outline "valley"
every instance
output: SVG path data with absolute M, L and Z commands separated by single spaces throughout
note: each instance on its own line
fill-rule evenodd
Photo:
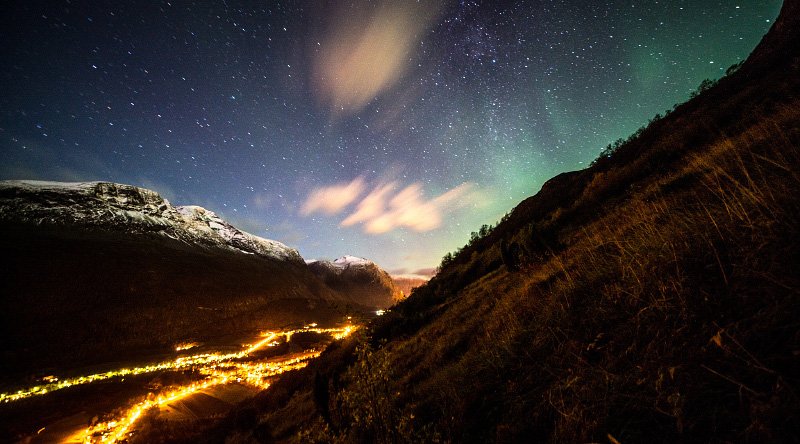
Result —
M 58 375 L 45 375 L 32 386 L 19 383 L 14 388 L 0 394 L 0 436 L 4 441 L 29 439 L 33 442 L 113 442 L 132 439 L 154 422 L 166 427 L 225 414 L 233 405 L 255 395 L 258 391 L 268 388 L 273 378 L 286 371 L 302 368 L 331 341 L 348 337 L 358 326 L 346 320 L 338 326 L 323 328 L 314 323 L 298 328 L 263 332 L 244 345 L 222 341 L 209 344 L 191 343 L 176 344 L 174 356 L 157 361 L 144 361 L 140 364 L 113 368 L 97 373 L 76 375 L 76 371 L 65 370 Z

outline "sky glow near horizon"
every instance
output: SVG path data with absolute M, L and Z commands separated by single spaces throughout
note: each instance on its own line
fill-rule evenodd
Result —
M 153 188 L 176 205 L 203 205 L 243 230 L 296 247 L 305 258 L 333 258 L 346 254 L 369 258 L 393 273 L 410 273 L 435 267 L 444 254 L 463 245 L 482 224 L 493 224 L 555 174 L 586 167 L 607 143 L 626 137 L 655 115 L 686 99 L 703 79 L 721 77 L 728 66 L 745 58 L 771 26 L 780 9 L 781 1 L 557 1 L 478 2 L 464 1 L 324 1 L 252 2 L 228 0 L 217 2 L 149 2 L 135 6 L 118 2 L 14 1 L 3 25 L 6 44 L 0 51 L 0 178 L 72 181 L 106 180 Z

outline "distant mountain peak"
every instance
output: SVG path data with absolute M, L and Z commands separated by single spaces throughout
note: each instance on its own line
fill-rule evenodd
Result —
M 374 264 L 373 262 L 363 258 L 349 255 L 345 255 L 333 261 L 333 264 L 341 266 L 360 265 L 367 265 Z
M 350 255 L 345 255 L 332 261 L 323 259 L 315 259 L 305 260 L 306 264 L 326 264 L 341 269 L 351 266 L 366 266 L 373 265 L 378 266 L 375 263 L 367 259 Z
M 378 308 L 386 308 L 390 306 L 399 298 L 401 291 L 394 283 L 388 273 L 373 262 L 367 259 L 350 255 L 345 255 L 332 261 L 324 260 L 307 261 L 308 268 L 330 287 L 350 296 L 354 300 L 360 303 Z

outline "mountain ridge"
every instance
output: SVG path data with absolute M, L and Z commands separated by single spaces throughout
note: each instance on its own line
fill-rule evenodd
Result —
M 0 214 L 0 221 L 46 225 L 65 225 L 125 230 L 137 233 L 155 233 L 187 243 L 197 243 L 209 247 L 219 247 L 223 245 L 265 257 L 303 262 L 299 252 L 279 242 L 262 238 L 239 230 L 217 216 L 214 212 L 198 206 L 173 206 L 156 192 L 148 189 L 118 183 L 97 181 L 73 183 L 17 180 L 13 181 L 0 181 L 0 197 L 3 201 L 3 210 Z

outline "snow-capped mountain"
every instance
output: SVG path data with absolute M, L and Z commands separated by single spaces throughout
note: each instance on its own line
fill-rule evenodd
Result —
M 347 255 L 333 261 L 319 260 L 307 261 L 308 268 L 330 287 L 365 305 L 383 309 L 389 307 L 400 298 L 401 292 L 395 285 L 389 274 L 373 262 L 363 258 Z
M 371 266 L 379 267 L 373 262 L 366 259 L 354 256 L 346 255 L 332 261 L 315 259 L 311 260 L 305 260 L 305 262 L 308 266 L 328 269 L 332 273 L 339 275 L 345 270 L 351 267 L 358 268 L 365 268 Z
M 68 226 L 123 231 L 135 234 L 153 234 L 208 248 L 228 248 L 265 257 L 301 263 L 302 259 L 298 251 L 276 241 L 264 239 L 240 230 L 218 217 L 215 213 L 198 206 L 173 206 L 154 191 L 129 185 L 104 182 L 83 182 L 71 183 L 32 181 L 0 181 L 0 221 L 49 226 Z
M 214 212 L 198 206 L 178 206 L 177 210 L 192 227 L 204 235 L 212 237 L 216 235 L 223 239 L 228 245 L 246 252 L 250 252 L 264 256 L 273 257 L 298 262 L 304 262 L 297 250 L 276 241 L 262 238 L 239 230 L 217 216 Z
M 348 255 L 338 258 L 333 261 L 333 264 L 339 267 L 345 268 L 351 266 L 367 266 L 374 263 L 366 259 Z
M 339 322 L 354 311 L 367 309 L 345 293 L 332 289 L 311 272 L 295 249 L 240 231 L 210 211 L 196 206 L 175 207 L 152 190 L 106 182 L 66 183 L 23 181 L 0 181 L 0 305 L 0 324 L 4 329 L 0 339 L 0 376 L 75 363 L 86 365 L 121 359 L 133 353 L 159 353 L 172 350 L 175 343 L 190 340 L 196 343 L 294 324 Z

